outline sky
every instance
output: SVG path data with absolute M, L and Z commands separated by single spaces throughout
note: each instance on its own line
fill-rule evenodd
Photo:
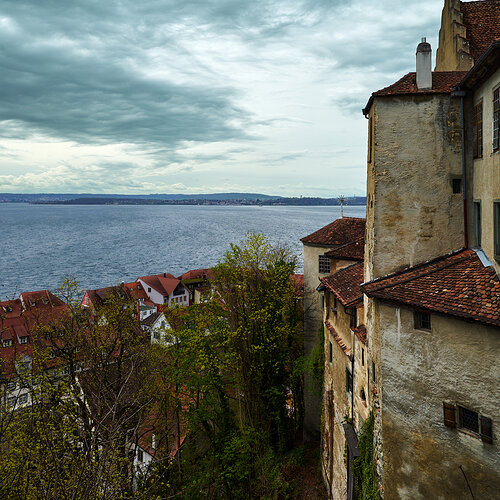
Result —
M 366 146 L 367 122 L 361 112 L 371 93 L 414 71 L 416 45 L 425 35 L 436 53 L 442 1 L 436 0 L 142 0 L 2 0 L 0 7 L 0 192 L 23 193 L 119 193 L 123 194 L 249 192 L 286 196 L 313 196 L 364 195 L 366 187 Z

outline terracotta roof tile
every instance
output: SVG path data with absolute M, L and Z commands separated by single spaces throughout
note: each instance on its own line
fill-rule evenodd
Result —
M 326 320 L 325 325 L 332 335 L 337 344 L 338 344 L 344 353 L 351 359 L 352 359 L 352 351 L 345 343 L 330 322 L 330 321 Z
M 350 260 L 364 260 L 364 237 L 357 240 L 335 248 L 325 253 L 324 255 L 332 258 Z
M 359 325 L 351 330 L 353 331 L 353 332 L 360 341 L 364 344 L 366 344 L 367 337 L 367 333 L 366 326 L 364 325 Z
M 179 279 L 175 278 L 172 274 L 168 273 L 164 273 L 156 275 L 145 276 L 138 278 L 149 286 L 154 289 L 160 293 L 165 293 L 169 296 L 181 282 Z
M 132 282 L 128 283 L 123 283 L 122 285 L 127 294 L 134 300 L 137 300 L 142 299 L 143 301 L 148 299 L 146 298 L 148 298 L 146 293 L 140 284 L 141 283 L 135 282 Z
M 203 280 L 209 280 L 213 279 L 213 272 L 211 268 L 204 269 L 200 269 L 190 270 L 186 272 L 177 278 L 183 281 L 196 280 L 202 281 Z
M 395 83 L 373 93 L 372 96 L 388 96 L 395 95 L 418 94 L 426 94 L 451 93 L 454 87 L 459 84 L 462 79 L 467 73 L 466 71 L 447 71 L 445 72 L 432 72 L 432 78 L 433 84 L 432 89 L 417 89 L 416 82 L 416 73 L 412 72 L 408 73 Z
M 497 0 L 492 0 L 484 1 L 461 2 L 461 11 L 463 15 L 463 23 L 466 28 L 466 37 L 469 42 L 470 53 L 476 62 L 484 51 L 496 40 L 500 38 L 500 2 Z
M 464 249 L 438 258 L 410 268 L 392 274 L 362 285 L 362 289 L 368 296 L 406 304 L 415 307 L 469 319 L 480 322 L 500 326 L 500 281 L 493 267 L 485 267 L 474 250 Z
M 358 239 L 364 237 L 365 229 L 366 219 L 362 218 L 346 217 L 338 219 L 300 240 L 305 243 L 329 246 L 332 245 L 343 245 Z
M 332 292 L 345 307 L 349 307 L 362 301 L 362 293 L 360 287 L 364 280 L 363 277 L 363 263 L 361 262 L 344 268 L 329 276 L 324 278 L 321 278 L 320 281 L 326 288 Z

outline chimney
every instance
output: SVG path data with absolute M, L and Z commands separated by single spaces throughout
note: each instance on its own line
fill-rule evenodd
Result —
M 432 52 L 431 45 L 427 42 L 425 36 L 417 47 L 416 56 L 416 82 L 418 90 L 432 89 L 432 72 L 431 68 L 432 62 Z

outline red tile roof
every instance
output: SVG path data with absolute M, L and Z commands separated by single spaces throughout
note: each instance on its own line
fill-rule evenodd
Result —
M 362 218 L 346 217 L 338 219 L 309 235 L 301 239 L 302 243 L 328 246 L 339 245 L 343 245 L 363 237 L 365 232 L 366 219 Z
M 141 299 L 144 301 L 148 299 L 148 297 L 146 293 L 140 284 L 141 283 L 135 282 L 132 282 L 128 283 L 123 283 L 123 287 L 128 294 L 133 300 L 137 300 Z
M 467 72 L 465 71 L 448 71 L 444 72 L 432 72 L 432 89 L 418 89 L 416 85 L 416 73 L 412 72 L 408 73 L 395 83 L 373 93 L 372 96 L 388 96 L 395 95 L 418 94 L 452 93 L 453 87 L 458 85 Z
M 294 274 L 290 275 L 290 277 L 291 281 L 296 293 L 297 297 L 302 297 L 304 293 L 304 275 L 302 274 Z
M 209 280 L 213 279 L 213 272 L 211 268 L 204 269 L 200 269 L 192 270 L 186 272 L 177 278 L 184 281 L 193 280 L 198 280 L 200 281 L 205 280 Z
M 409 305 L 414 307 L 469 319 L 483 323 L 500 326 L 500 281 L 493 267 L 485 267 L 474 250 L 464 249 L 392 274 L 362 285 L 362 289 L 368 296 Z
M 352 330 L 359 340 L 364 344 L 366 344 L 367 337 L 367 333 L 366 326 L 364 325 L 358 325 L 358 326 L 352 329 Z
M 352 306 L 362 301 L 362 293 L 360 287 L 364 280 L 363 277 L 363 263 L 361 262 L 344 268 L 329 276 L 319 279 L 321 283 L 336 296 L 339 301 L 346 307 Z
M 326 320 L 325 325 L 332 335 L 337 344 L 338 344 L 344 353 L 351 359 L 352 359 L 352 351 L 345 343 L 330 322 L 330 321 Z
M 180 283 L 180 280 L 176 278 L 170 273 L 165 273 L 161 274 L 141 277 L 137 279 L 141 280 L 146 284 L 160 293 L 166 293 L 169 297 L 171 294 Z
M 484 1 L 460 2 L 460 9 L 463 15 L 463 23 L 466 28 L 466 37 L 469 42 L 470 52 L 476 62 L 483 52 L 496 40 L 500 38 L 500 2 L 497 0 L 491 0 L 487 1 L 483 0 Z
M 324 255 L 333 258 L 337 259 L 354 260 L 364 260 L 364 237 L 357 240 L 335 248 L 325 253 Z

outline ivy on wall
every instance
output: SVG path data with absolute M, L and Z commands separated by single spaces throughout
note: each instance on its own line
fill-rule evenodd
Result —
M 354 487 L 358 496 L 359 500 L 380 500 L 380 494 L 378 486 L 378 478 L 375 465 L 373 439 L 374 433 L 374 414 L 371 412 L 363 427 L 358 439 L 358 450 L 360 454 L 353 462 Z

